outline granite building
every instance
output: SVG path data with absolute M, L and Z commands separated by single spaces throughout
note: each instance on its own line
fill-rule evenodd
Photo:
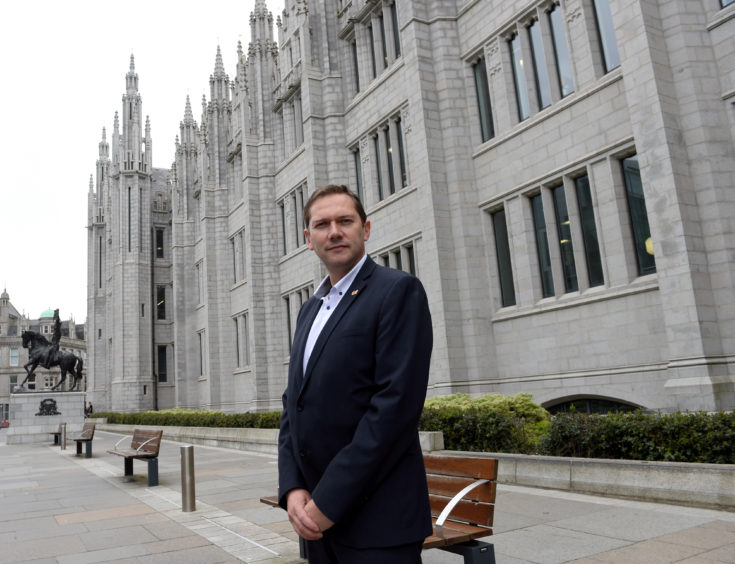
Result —
M 187 98 L 170 170 L 153 169 L 150 126 L 144 114 L 132 57 L 121 112 L 114 121 L 111 152 L 103 130 L 95 178 L 90 181 L 88 307 L 89 392 L 96 408 L 124 411 L 174 407 L 243 411 L 278 408 L 286 379 L 289 350 L 299 308 L 326 273 L 305 243 L 300 209 L 316 186 L 345 182 L 359 192 L 373 225 L 368 251 L 379 263 L 416 274 L 426 286 L 435 327 L 429 394 L 528 392 L 548 408 L 634 406 L 663 410 L 735 408 L 735 52 L 735 4 L 734 0 L 673 1 L 635 0 L 322 0 L 287 0 L 275 24 L 264 0 L 255 0 L 247 50 L 238 45 L 231 78 L 219 48 L 197 120 Z

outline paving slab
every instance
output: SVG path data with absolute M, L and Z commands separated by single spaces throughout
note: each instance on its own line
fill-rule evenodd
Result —
M 201 446 L 195 446 L 196 512 L 182 512 L 180 443 L 163 441 L 159 462 L 159 487 L 147 487 L 147 464 L 135 463 L 135 482 L 125 482 L 122 458 L 106 453 L 122 435 L 97 431 L 91 460 L 75 456 L 75 449 L 41 444 L 7 445 L 0 430 L 0 564 L 20 562 L 67 564 L 102 562 L 152 564 L 176 562 L 180 564 L 254 562 L 261 564 L 295 564 L 305 562 L 299 558 L 297 538 L 283 510 L 263 506 L 258 500 L 277 491 L 277 463 L 275 455 Z M 575 562 L 579 564 L 679 562 L 689 564 L 735 563 L 735 513 L 691 507 L 659 504 L 499 484 L 495 516 L 495 534 L 483 540 L 494 543 L 497 564 L 519 564 Z M 437 550 L 423 552 L 424 564 L 462 564 L 462 557 Z

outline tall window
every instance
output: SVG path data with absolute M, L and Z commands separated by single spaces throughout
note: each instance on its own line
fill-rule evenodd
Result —
M 552 191 L 560 253 L 564 278 L 565 292 L 572 292 L 578 290 L 578 284 L 574 257 L 570 223 L 563 185 L 552 189 Z
M 407 172 L 403 138 L 403 132 L 401 119 L 399 116 L 395 121 L 396 134 L 398 150 L 400 177 L 401 187 L 405 187 L 408 185 L 407 178 Z
M 548 242 L 548 238 L 544 214 L 541 193 L 530 198 L 531 204 L 538 258 L 543 298 L 554 296 L 554 286 Z
M 293 337 L 291 315 L 292 315 L 291 306 L 290 296 L 284 296 L 284 301 L 286 321 L 285 327 L 286 326 L 288 346 L 288 351 L 292 350 L 291 349 Z
M 381 51 L 383 63 L 383 68 L 387 68 L 388 64 L 388 58 L 386 42 L 385 23 L 383 14 L 381 13 L 378 18 L 379 23 L 380 27 L 381 43 Z
M 590 287 L 602 285 L 604 281 L 600 252 L 595 220 L 593 204 L 591 196 L 589 177 L 585 175 L 575 179 L 575 184 L 578 207 L 581 223 L 581 227 L 589 284 Z
M 614 27 L 610 7 L 609 0 L 594 0 L 594 6 L 598 32 L 601 46 L 605 71 L 608 72 L 620 66 L 620 59 L 617 46 Z
M 157 348 L 158 377 L 158 382 L 167 382 L 167 345 L 158 345 Z
M 9 365 L 12 366 L 18 366 L 19 364 L 19 351 L 18 347 L 10 347 L 10 354 Z
M 238 367 L 250 366 L 250 348 L 249 337 L 248 314 L 244 313 L 239 315 L 235 318 L 236 342 L 236 362 Z
M 386 154 L 388 175 L 389 187 L 389 192 L 391 195 L 395 193 L 395 181 L 393 169 L 392 147 L 391 142 L 389 129 L 385 128 L 383 131 Z
M 203 272 L 202 263 L 201 261 L 195 265 L 195 275 L 196 279 L 195 281 L 196 285 L 197 297 L 197 304 L 203 304 L 203 293 L 204 287 Z
M 482 142 L 485 142 L 494 136 L 494 132 L 492 116 L 492 112 L 485 60 L 482 56 L 473 66 L 473 71 L 478 107 Z
M 199 367 L 199 372 L 200 376 L 205 375 L 205 346 L 204 331 L 197 332 L 198 338 L 198 345 Z
M 643 189 L 640 175 L 639 164 L 637 154 L 622 160 L 622 166 L 632 230 L 639 276 L 656 272 L 654 252 Z
M 541 31 L 541 26 L 539 20 L 534 20 L 528 29 L 532 53 L 533 66 L 538 99 L 539 108 L 544 108 L 551 105 L 551 91 Z
M 371 67 L 372 71 L 372 76 L 374 79 L 377 75 L 377 71 L 375 49 L 376 48 L 375 43 L 374 30 L 372 25 L 369 25 L 368 28 L 370 44 Z
M 503 307 L 512 306 L 516 304 L 509 243 L 505 213 L 504 208 L 491 214 L 494 234 L 497 263 L 501 294 L 501 303 Z
M 397 15 L 396 0 L 390 6 L 391 18 L 393 34 L 395 55 L 396 57 L 400 56 L 401 52 L 400 37 L 400 32 Z
M 355 88 L 355 92 L 360 92 L 360 81 L 359 77 L 358 56 L 356 40 L 354 38 L 350 44 L 353 66 L 353 77 Z
M 166 320 L 165 286 L 159 285 L 156 292 L 156 314 L 158 320 Z
M 164 258 L 164 230 L 156 228 L 155 233 L 155 241 L 156 249 L 155 247 L 156 258 Z
M 379 200 L 383 200 L 385 197 L 384 193 L 381 162 L 380 153 L 380 142 L 377 132 L 373 137 L 374 150 L 376 166 L 376 177 L 377 181 L 378 193 Z
M 288 253 L 287 238 L 286 228 L 286 224 L 285 201 L 282 200 L 279 204 L 280 208 L 281 225 L 282 243 L 282 254 L 285 255 Z
M 552 9 L 549 13 L 549 17 L 556 64 L 557 77 L 559 81 L 561 96 L 564 97 L 570 94 L 574 91 L 573 76 L 571 60 L 569 53 L 563 16 L 559 5 L 554 5 Z
M 361 160 L 360 150 L 358 146 L 353 152 L 353 157 L 355 169 L 356 181 L 356 191 L 358 196 L 360 200 L 363 200 L 363 182 Z
M 523 121 L 529 116 L 530 110 L 527 85 L 524 70 L 524 66 L 523 55 L 521 49 L 521 44 L 519 35 L 515 35 L 509 42 L 516 96 L 519 120 Z
M 295 140 L 295 147 L 299 147 L 303 143 L 304 137 L 301 94 L 299 94 L 294 99 L 292 104 L 293 108 L 293 121 Z

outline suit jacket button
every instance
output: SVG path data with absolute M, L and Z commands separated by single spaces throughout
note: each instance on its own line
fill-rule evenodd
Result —
M 304 450 L 300 450 L 299 452 L 299 456 L 303 458 L 304 457 L 306 456 L 306 452 Z
M 298 412 L 302 412 L 304 408 L 303 406 L 304 405 L 300 403 L 298 404 L 297 405 L 297 410 Z

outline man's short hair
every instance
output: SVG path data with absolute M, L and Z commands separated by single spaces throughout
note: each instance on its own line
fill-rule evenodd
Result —
M 328 195 L 337 194 L 343 194 L 349 196 L 352 200 L 356 210 L 364 226 L 367 219 L 366 213 L 358 195 L 353 192 L 346 185 L 328 185 L 319 188 L 314 192 L 311 195 L 304 206 L 303 213 L 303 219 L 305 227 L 308 231 L 311 214 L 311 207 L 315 201 Z

